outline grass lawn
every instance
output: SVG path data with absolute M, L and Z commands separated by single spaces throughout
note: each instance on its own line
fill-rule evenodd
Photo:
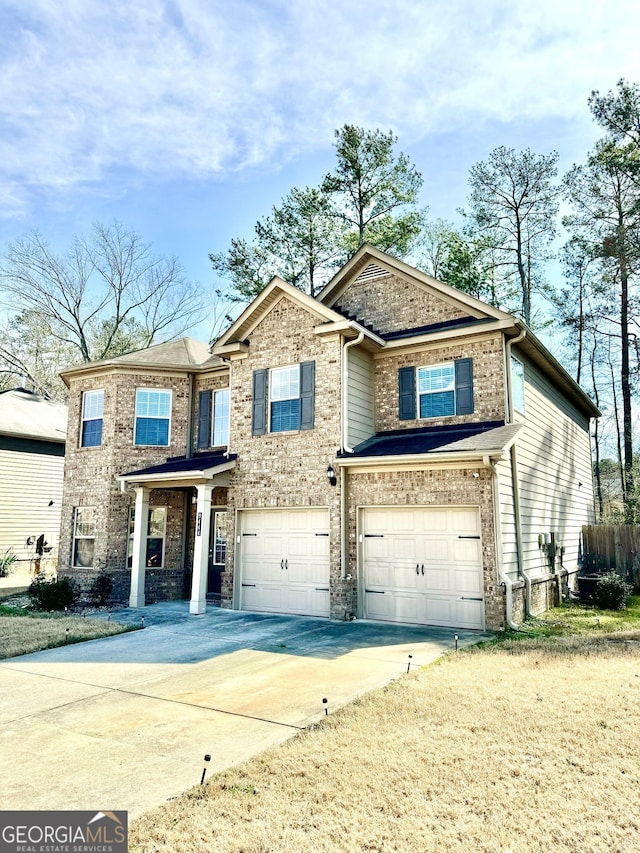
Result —
M 137 819 L 130 830 L 131 851 L 262 853 L 269 851 L 439 851 L 461 853 L 600 853 L 636 853 L 640 848 L 640 596 L 621 614 L 570 607 L 558 608 L 532 624 L 526 632 L 446 657 L 438 664 L 404 676 L 386 688 L 362 698 L 285 743 L 241 765 L 212 777 L 208 783 Z
M 3 659 L 58 646 L 109 636 L 136 629 L 139 626 L 127 626 L 105 620 L 85 618 L 76 615 L 68 616 L 56 613 L 36 613 L 0 605 L 0 659 Z

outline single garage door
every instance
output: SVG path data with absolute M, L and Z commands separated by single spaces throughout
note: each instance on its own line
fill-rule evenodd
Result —
M 329 578 L 329 514 L 326 508 L 306 509 L 243 510 L 239 512 L 240 548 L 240 609 L 253 611 L 296 614 L 328 617 L 330 613 Z
M 365 613 L 368 619 L 479 629 L 484 628 L 484 612 L 479 511 L 474 507 L 435 508 L 427 507 L 377 507 L 361 509 L 361 524 Z

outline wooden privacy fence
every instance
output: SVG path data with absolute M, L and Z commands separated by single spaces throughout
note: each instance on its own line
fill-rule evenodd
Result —
M 582 531 L 583 567 L 588 572 L 614 571 L 633 585 L 635 592 L 640 593 L 640 525 L 584 525 Z

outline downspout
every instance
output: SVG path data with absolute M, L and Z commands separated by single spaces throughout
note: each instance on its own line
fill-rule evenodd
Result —
M 364 332 L 360 331 L 356 339 L 344 343 L 342 351 L 342 451 L 348 453 L 353 453 L 353 448 L 349 446 L 348 439 L 348 348 L 361 344 L 365 336 Z M 348 522 L 347 491 L 347 471 L 342 465 L 340 471 L 341 505 L 341 580 L 347 580 L 347 540 L 349 527 Z
M 512 479 L 514 510 L 518 571 L 525 581 L 525 613 L 527 617 L 531 616 L 532 586 L 532 581 L 524 566 L 519 491 L 516 451 L 515 442 L 510 449 L 510 460 Z M 511 377 L 511 361 L 512 347 L 526 337 L 526 329 L 522 329 L 518 336 L 507 341 L 506 348 L 506 362 L 505 369 L 507 381 L 508 397 L 507 422 L 512 423 L 514 418 L 512 384 Z
M 505 571 L 503 566 L 502 543 L 499 492 L 499 483 L 497 470 L 494 464 L 487 455 L 483 459 L 483 463 L 492 475 L 492 485 L 493 511 L 495 522 L 496 559 L 497 563 L 498 575 L 505 587 L 506 599 L 506 622 L 509 628 L 515 631 L 519 630 L 519 626 L 513 621 L 513 582 Z

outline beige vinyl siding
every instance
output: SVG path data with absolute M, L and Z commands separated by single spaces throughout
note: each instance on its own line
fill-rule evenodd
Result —
M 514 504 L 513 481 L 510 460 L 502 460 L 496 464 L 498 479 L 500 514 L 500 527 L 502 554 L 502 566 L 504 571 L 513 580 L 517 580 L 518 572 L 517 539 Z
M 53 558 L 57 557 L 61 509 L 64 457 L 0 449 L 0 552 L 10 548 L 17 554 L 20 560 L 35 559 L 35 541 L 42 533 L 51 549 L 48 556 Z M 34 541 L 31 545 L 26 545 L 29 537 Z
M 557 544 L 565 547 L 563 566 L 570 571 L 576 570 L 582 524 L 594 521 L 593 487 L 588 419 L 554 389 L 543 375 L 525 359 L 518 355 L 525 368 L 525 415 L 516 414 L 516 419 L 525 424 L 515 443 L 517 460 L 524 569 L 534 576 L 545 575 L 549 570 L 546 552 L 539 546 L 539 535 L 555 532 Z
M 374 435 L 374 396 L 373 363 L 371 356 L 365 351 L 352 347 L 346 351 L 348 359 L 348 389 L 347 393 L 348 407 L 348 443 L 351 448 Z

